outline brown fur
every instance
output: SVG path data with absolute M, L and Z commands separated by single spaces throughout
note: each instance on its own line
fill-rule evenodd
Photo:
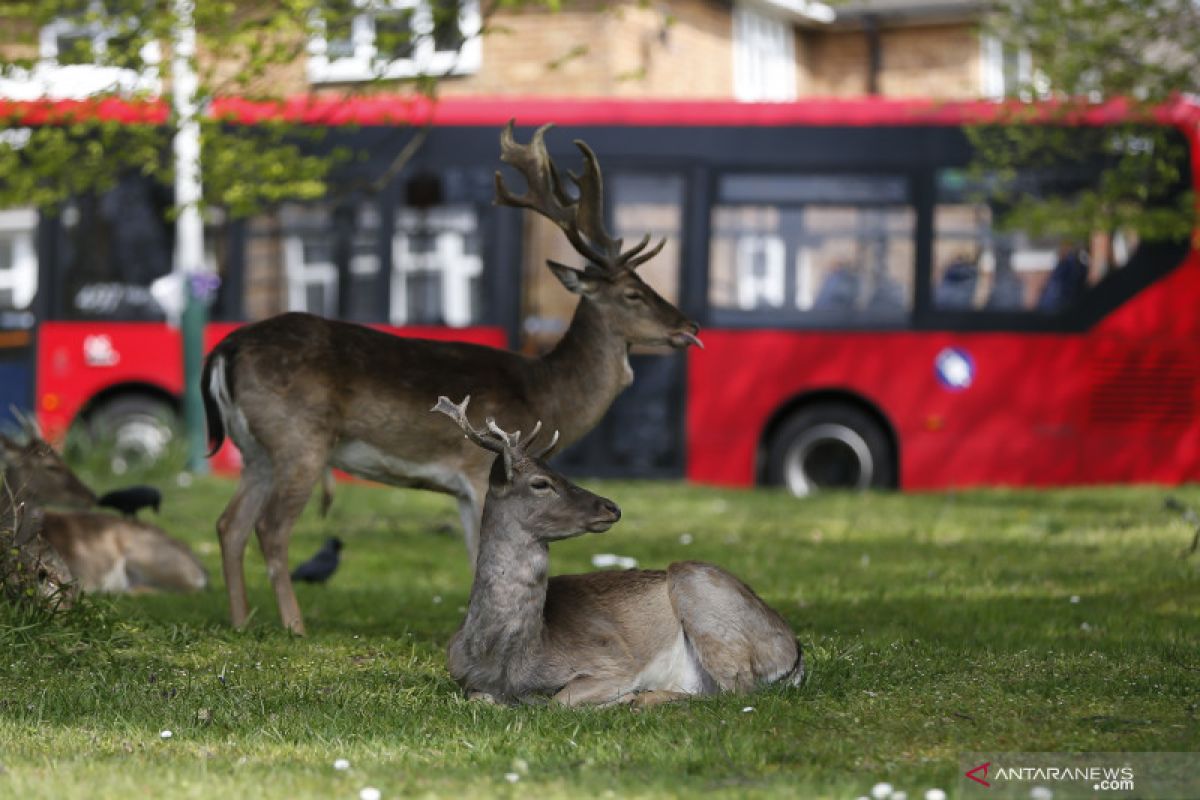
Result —
M 745 584 L 720 567 L 700 562 L 676 562 L 667 569 L 592 573 L 548 578 L 550 542 L 590 532 L 602 532 L 621 517 L 615 504 L 577 486 L 506 439 L 491 473 L 481 532 L 480 553 L 465 620 L 448 646 L 448 671 L 470 697 L 513 703 L 546 694 L 567 705 L 632 702 L 649 705 L 697 694 L 750 690 L 772 682 L 798 683 L 804 675 L 800 649 L 786 622 Z M 480 448 L 497 449 L 499 440 L 473 429 L 465 414 L 466 401 L 458 407 L 442 398 L 436 409 L 452 417 Z
M 70 579 L 83 591 L 111 591 L 150 590 L 187 591 L 207 587 L 207 573 L 190 549 L 154 525 L 101 512 L 44 510 L 46 506 L 88 509 L 94 505 L 96 497 L 51 446 L 30 429 L 28 441 L 22 445 L 0 436 L 4 456 L 5 476 L 14 489 L 15 495 L 37 511 L 40 524 L 39 540 L 54 549 Z M 42 550 L 36 553 L 41 563 L 55 565 Z
M 288 549 L 292 526 L 330 465 L 370 480 L 451 494 L 457 498 L 471 564 L 475 564 L 481 510 L 491 457 L 468 443 L 450 426 L 434 422 L 427 412 L 440 395 L 459 397 L 472 393 L 478 421 L 494 415 L 527 432 L 538 419 L 561 432 L 560 450 L 591 430 L 632 379 L 627 356 L 632 344 L 669 344 L 681 349 L 695 342 L 698 327 L 639 278 L 633 268 L 658 251 L 636 248 L 620 258 L 582 248 L 596 258 L 583 271 L 551 263 L 555 276 L 581 298 L 567 333 L 553 351 L 540 359 L 471 344 L 398 338 L 368 328 L 297 313 L 284 314 L 235 331 L 210 353 L 201 381 L 213 451 L 230 435 L 245 461 L 240 485 L 217 524 L 233 625 L 242 626 L 248 618 L 243 554 L 252 530 L 258 535 L 284 626 L 299 634 L 305 629 L 289 576 Z M 505 139 L 502 152 L 506 163 L 526 153 L 536 157 L 518 168 L 543 170 L 526 178 L 545 189 L 551 173 L 540 137 L 528 149 Z M 576 206 L 537 210 L 557 220 L 572 241 L 580 241 L 575 223 Z M 590 158 L 588 197 L 599 198 L 599 172 Z M 586 241 L 598 240 L 594 218 L 585 225 Z M 500 201 L 515 205 L 510 196 L 500 190 Z

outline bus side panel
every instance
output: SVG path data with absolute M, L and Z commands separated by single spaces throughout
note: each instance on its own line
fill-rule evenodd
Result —
M 179 396 L 183 383 L 180 333 L 163 323 L 133 322 L 46 322 L 40 325 L 37 360 L 37 411 L 46 437 L 51 441 L 59 441 L 75 419 L 93 398 L 111 387 L 124 384 L 143 384 L 155 387 L 173 396 Z
M 707 350 L 691 355 L 688 398 L 689 478 L 726 485 L 750 485 L 754 480 L 758 449 L 769 420 L 780 409 L 808 393 L 832 390 L 854 394 L 877 407 L 899 437 L 900 484 L 903 488 L 922 489 L 990 484 L 1046 485 L 1080 481 L 1084 398 L 1089 387 L 1074 368 L 1084 349 L 1083 337 L 1008 334 L 820 333 L 708 330 L 703 334 Z M 967 387 L 951 388 L 936 369 L 937 357 L 949 347 L 966 355 L 973 368 Z

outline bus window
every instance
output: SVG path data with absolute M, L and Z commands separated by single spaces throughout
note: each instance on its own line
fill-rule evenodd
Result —
M 35 244 L 37 221 L 36 211 L 31 208 L 0 209 L 0 310 L 20 310 L 28 308 L 36 293 L 38 266 Z
M 393 273 L 391 287 L 390 321 L 395 325 L 414 324 L 443 324 L 460 328 L 483 321 L 482 247 L 477 210 L 471 205 L 444 205 L 422 210 L 404 208 L 398 211 L 392 245 L 393 257 Z
M 338 317 L 339 291 L 335 251 L 335 228 L 340 211 L 324 204 L 314 205 L 284 204 L 278 212 L 278 233 L 286 286 L 287 310 L 306 311 L 328 317 Z M 351 218 L 340 222 L 352 224 L 348 318 L 363 321 L 374 320 L 375 283 L 379 270 L 378 244 L 379 230 L 378 214 L 373 206 L 363 205 L 350 210 Z M 268 223 L 260 218 L 251 229 L 252 235 L 272 234 Z
M 1126 266 L 1138 247 L 1138 238 L 1133 232 L 1097 232 L 1082 240 L 1070 240 L 1049 236 L 1035 237 L 1023 231 L 1001 229 L 997 217 L 1002 214 L 1002 204 L 990 201 L 977 182 L 973 184 L 962 169 L 945 169 L 937 174 L 938 198 L 934 213 L 932 304 L 937 310 L 964 310 L 1057 313 L 1073 307 L 1086 291 L 1109 273 Z M 1037 178 L 1031 177 L 1025 182 L 1035 187 Z
M 860 176 L 801 176 L 731 175 L 722 179 L 718 206 L 713 209 L 710 254 L 709 299 L 716 319 L 767 315 L 800 323 L 903 320 L 912 309 L 915 255 L 915 212 L 907 200 L 907 183 L 901 178 Z
M 605 182 L 612 204 L 612 235 L 623 238 L 626 247 L 631 247 L 648 233 L 652 236 L 651 248 L 664 236 L 667 242 L 660 253 L 638 269 L 638 275 L 672 304 L 678 303 L 682 231 L 684 180 L 681 175 L 614 172 Z M 555 224 L 532 212 L 526 212 L 524 222 L 523 274 L 525 286 L 522 351 L 530 353 L 545 352 L 562 336 L 573 314 L 577 297 L 565 291 L 545 266 L 547 259 L 570 265 L 581 265 L 581 259 Z

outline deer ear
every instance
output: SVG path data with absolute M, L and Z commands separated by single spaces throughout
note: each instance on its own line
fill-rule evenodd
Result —
M 601 278 L 590 270 L 582 271 L 548 259 L 547 264 L 553 273 L 564 286 L 573 293 L 585 296 L 593 293 L 598 289 Z

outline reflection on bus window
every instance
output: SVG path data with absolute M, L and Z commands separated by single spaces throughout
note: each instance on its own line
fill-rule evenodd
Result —
M 742 312 L 773 312 L 803 319 L 805 315 L 820 314 L 825 318 L 901 317 L 911 309 L 915 256 L 914 243 L 915 211 L 902 203 L 907 190 L 901 180 L 850 175 L 844 182 L 827 177 L 787 176 L 732 176 L 723 183 L 721 204 L 714 208 L 710 258 L 709 299 L 715 309 Z
M 64 233 L 59 246 L 59 268 L 65 279 L 62 315 L 68 319 L 90 319 L 159 320 L 164 318 L 164 312 L 149 290 L 152 283 L 172 271 L 173 232 L 168 213 L 173 203 L 170 189 L 145 179 L 126 177 L 103 194 L 79 196 L 65 206 L 62 215 Z
M 483 319 L 482 281 L 483 263 L 478 214 L 472 205 L 449 205 L 420 210 L 405 208 L 397 211 L 391 243 L 392 274 L 385 288 L 381 267 L 381 228 L 377 205 L 340 206 L 291 204 L 280 207 L 277 231 L 272 228 L 270 217 L 259 218 L 251 229 L 251 248 L 269 258 L 271 238 L 280 240 L 288 309 L 365 322 L 385 320 L 395 325 L 444 324 L 458 327 L 476 324 Z M 339 282 L 338 249 L 349 237 L 348 285 Z M 256 276 L 248 271 L 247 307 L 252 316 L 265 316 L 259 309 L 250 307 Z
M 393 266 L 390 321 L 394 324 L 443 324 L 460 327 L 478 323 L 482 318 L 482 250 L 477 213 L 472 206 L 440 206 L 424 210 L 403 209 L 398 213 L 392 245 Z
M 652 247 L 665 237 L 666 243 L 658 255 L 637 269 L 639 276 L 671 303 L 678 303 L 682 232 L 684 181 L 682 176 L 670 174 L 642 174 L 617 172 L 607 179 L 606 188 L 612 200 L 613 220 L 610 230 L 614 236 L 623 238 L 625 248 L 631 247 L 649 233 Z M 578 297 L 566 291 L 545 266 L 547 259 L 582 267 L 582 258 L 571 246 L 556 225 L 532 212 L 526 212 L 524 226 L 522 351 L 530 353 L 546 352 L 563 335 L 575 309 Z
M 35 244 L 37 221 L 36 211 L 31 208 L 0 209 L 0 310 L 19 310 L 28 308 L 36 295 L 38 266 Z
M 350 240 L 350 285 L 346 287 L 349 319 L 368 321 L 374 316 L 373 302 L 376 277 L 379 271 L 378 242 L 379 220 L 374 208 L 367 205 L 351 208 L 335 209 L 327 205 L 306 205 L 288 204 L 281 207 L 279 215 L 284 270 L 287 284 L 287 310 L 308 312 L 336 318 L 339 307 L 339 289 L 335 250 L 336 245 L 335 226 L 339 223 L 346 225 Z
M 972 187 L 962 170 L 942 170 L 938 176 L 938 201 L 934 216 L 933 271 L 931 285 L 933 306 L 940 310 L 1021 311 L 1053 314 L 1072 308 L 1087 291 L 1109 273 L 1126 265 L 1138 247 L 1137 235 L 1129 231 L 1095 232 L 1085 240 L 1032 236 L 1023 231 L 998 229 L 1002 206 L 988 201 L 977 188 Z

